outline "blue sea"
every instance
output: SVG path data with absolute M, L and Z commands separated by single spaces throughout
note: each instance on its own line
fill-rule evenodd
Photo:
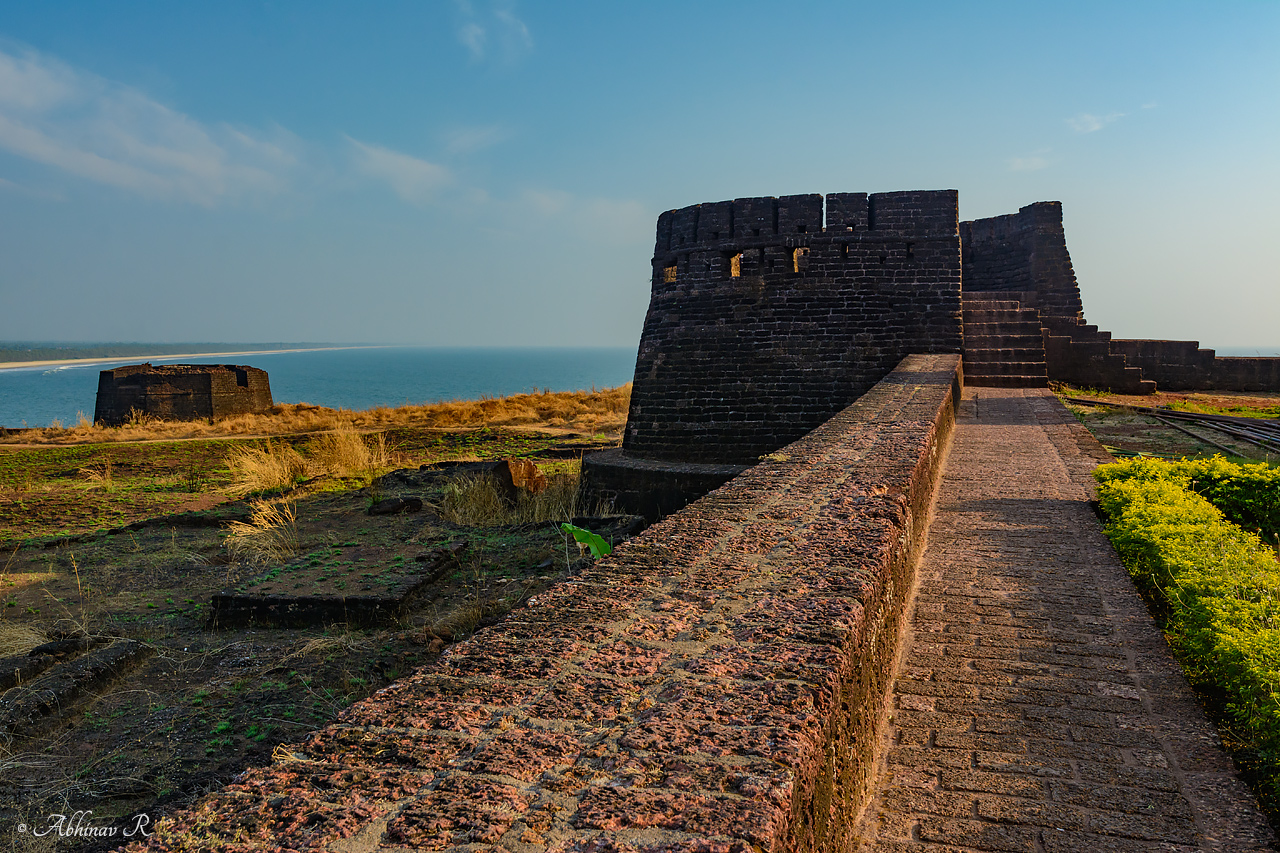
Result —
M 306 403 L 336 408 L 358 409 L 505 395 L 542 390 L 567 391 L 618 386 L 632 380 L 636 355 L 635 348 L 475 348 L 383 347 L 194 358 L 137 357 L 89 364 L 6 369 L 0 371 L 0 427 L 45 427 L 57 420 L 67 427 L 76 424 L 80 413 L 92 420 L 100 370 L 136 363 L 224 363 L 247 364 L 267 371 L 274 400 L 279 403 Z

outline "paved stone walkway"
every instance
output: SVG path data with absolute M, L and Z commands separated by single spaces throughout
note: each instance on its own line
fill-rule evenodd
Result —
M 1090 472 L 1106 453 L 1046 389 L 970 388 L 965 399 L 923 563 L 915 609 L 894 688 L 892 718 L 877 791 L 856 834 L 860 851 L 1234 851 L 1275 849 L 1273 836 L 1200 709 L 1092 512 Z

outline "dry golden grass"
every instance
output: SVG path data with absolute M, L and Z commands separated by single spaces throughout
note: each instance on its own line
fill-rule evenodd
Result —
M 378 433 L 368 441 L 352 428 L 348 426 L 312 439 L 308 445 L 308 467 L 312 474 L 324 473 L 341 478 L 355 477 L 368 479 L 394 466 L 393 455 L 388 448 L 383 433 Z
M 306 460 L 287 443 L 273 444 L 268 440 L 263 447 L 237 446 L 232 448 L 226 459 L 232 475 L 232 486 L 227 490 L 234 494 L 246 494 L 288 488 L 305 475 L 307 468 Z
M 228 526 L 225 543 L 230 555 L 234 560 L 254 563 L 279 562 L 299 553 L 299 542 L 294 505 L 263 501 L 253 503 L 249 522 L 232 521 Z
M 440 516 L 456 524 L 484 526 L 549 521 L 568 521 L 577 514 L 577 500 L 579 472 L 576 466 L 548 477 L 546 489 L 536 495 L 521 489 L 514 507 L 507 505 L 489 478 L 460 478 L 446 486 L 443 497 L 434 508 Z
M 394 467 L 397 460 L 386 444 L 385 438 L 380 432 L 368 439 L 348 426 L 313 438 L 306 446 L 307 455 L 302 455 L 287 442 L 272 443 L 269 439 L 261 446 L 240 446 L 232 448 L 226 459 L 232 475 L 232 483 L 228 490 L 231 494 L 242 495 L 290 489 L 305 477 L 357 478 L 369 482 Z
M 294 650 L 281 659 L 281 663 L 295 658 L 311 656 L 331 656 L 337 654 L 348 655 L 352 653 L 364 650 L 373 645 L 373 641 L 368 636 L 355 634 L 349 632 L 332 636 L 317 637 L 303 642 Z
M 92 487 L 100 488 L 108 493 L 114 490 L 113 468 L 109 459 L 98 466 L 87 467 L 79 469 L 80 473 L 88 480 Z
M 630 383 L 616 388 L 570 392 L 549 392 L 395 407 L 379 407 L 361 411 L 324 408 L 303 403 L 276 405 L 269 413 L 235 416 L 215 421 L 163 421 L 141 417 L 121 427 L 97 427 L 82 417 L 77 425 L 66 429 L 60 426 L 0 437 L 0 444 L 74 444 L 81 443 L 291 435 L 348 429 L 363 432 L 399 427 L 463 428 L 492 426 L 559 428 L 589 432 L 618 433 L 625 425 L 631 389 Z
M 47 642 L 46 636 L 31 625 L 7 622 L 0 622 L 0 658 L 27 654 L 30 650 Z

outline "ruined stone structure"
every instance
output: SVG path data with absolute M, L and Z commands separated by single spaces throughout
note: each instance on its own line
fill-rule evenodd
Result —
M 101 371 L 94 418 L 97 425 L 114 426 L 128 422 L 135 413 L 167 420 L 184 420 L 218 418 L 240 414 L 264 412 L 273 405 L 267 372 L 257 368 L 233 365 L 153 365 L 145 363 Z

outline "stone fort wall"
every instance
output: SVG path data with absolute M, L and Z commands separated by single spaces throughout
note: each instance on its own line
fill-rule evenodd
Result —
M 1042 317 L 1064 318 L 1073 322 L 1083 317 L 1083 308 L 1079 289 L 1065 240 L 1060 201 L 1036 203 L 1022 207 L 1018 213 L 960 223 L 964 290 L 966 294 L 974 292 L 999 292 L 1040 310 Z
M 640 342 L 623 454 L 646 459 L 713 464 L 746 464 L 815 428 L 866 392 L 909 353 L 959 353 L 961 348 L 960 295 L 961 268 L 957 192 L 949 190 L 879 193 L 839 193 L 741 199 L 689 206 L 660 215 L 652 265 L 652 295 Z
M 1201 349 L 1196 341 L 1118 339 L 1085 320 L 1080 292 L 1066 244 L 1060 202 L 1037 202 L 1008 215 L 960 223 L 963 271 L 963 290 L 965 299 L 1014 299 L 1025 307 L 1039 310 L 1049 379 L 1087 387 L 1108 388 L 1117 392 L 1140 394 L 1160 390 L 1228 390 L 1251 391 L 1280 390 L 1280 358 L 1215 357 L 1214 350 Z
M 1130 364 L 1141 368 L 1144 376 L 1155 381 L 1161 390 L 1234 391 L 1280 391 L 1280 357 L 1218 357 L 1213 349 L 1201 349 L 1196 341 L 1112 339 L 1109 344 L 1112 352 L 1123 354 Z
M 145 363 L 101 371 L 94 417 L 96 425 L 114 426 L 126 423 L 135 413 L 166 420 L 189 420 L 227 417 L 232 415 L 264 412 L 272 407 L 272 400 L 267 373 L 261 369 L 240 365 L 153 365 Z

